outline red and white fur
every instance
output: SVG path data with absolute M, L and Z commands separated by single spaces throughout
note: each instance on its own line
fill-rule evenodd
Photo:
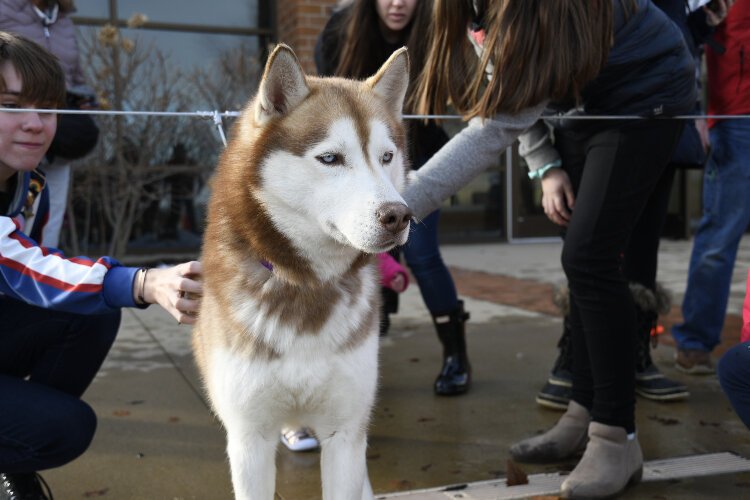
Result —
M 321 441 L 321 468 L 323 499 L 369 499 L 373 497 L 366 470 L 366 434 L 377 385 L 379 276 L 373 256 L 407 240 L 411 214 L 399 193 L 406 185 L 405 134 L 400 118 L 408 80 L 408 59 L 405 48 L 395 52 L 375 75 L 364 81 L 306 76 L 292 50 L 280 44 L 269 57 L 257 95 L 245 107 L 214 175 L 203 248 L 204 294 L 193 343 L 195 357 L 213 408 L 226 429 L 233 487 L 238 499 L 272 500 L 275 492 L 275 452 L 282 426 L 309 426 Z

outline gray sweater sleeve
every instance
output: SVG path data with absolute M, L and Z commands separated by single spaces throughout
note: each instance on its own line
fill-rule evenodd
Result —
M 547 103 L 546 101 L 534 107 L 528 108 L 515 115 L 501 114 L 486 120 L 475 118 L 469 121 L 468 125 L 447 143 L 427 162 L 419 170 L 411 172 L 409 185 L 404 194 L 405 201 L 417 217 L 422 218 L 441 206 L 442 201 L 455 193 L 483 171 L 497 163 L 499 155 L 516 140 L 519 135 L 538 120 Z
M 522 133 L 519 137 L 519 153 L 525 160 L 530 171 L 535 171 L 544 166 L 555 161 L 560 160 L 559 154 L 552 144 L 550 130 L 546 123 L 542 120 L 538 120 L 534 125 Z

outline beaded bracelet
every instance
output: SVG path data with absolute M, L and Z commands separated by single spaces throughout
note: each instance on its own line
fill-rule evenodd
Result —
M 558 159 L 552 162 L 548 163 L 536 170 L 530 171 L 527 176 L 531 179 L 537 178 L 541 179 L 547 171 L 553 168 L 561 168 L 561 160 Z

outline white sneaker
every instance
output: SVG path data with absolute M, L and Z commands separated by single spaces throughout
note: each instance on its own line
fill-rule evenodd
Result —
M 315 449 L 319 447 L 319 442 L 310 429 L 305 427 L 299 428 L 283 428 L 281 432 L 281 441 L 290 451 L 307 451 Z

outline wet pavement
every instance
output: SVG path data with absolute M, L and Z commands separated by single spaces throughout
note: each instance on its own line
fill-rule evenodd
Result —
M 551 301 L 551 289 L 564 278 L 559 266 L 560 242 L 533 244 L 446 245 L 442 250 L 472 317 L 466 328 L 474 378 L 471 392 L 461 397 L 434 397 L 431 386 L 440 364 L 440 347 L 415 284 L 401 296 L 400 313 L 392 317 L 391 332 L 381 340 L 381 381 L 369 435 L 368 464 L 371 481 L 377 495 L 504 479 L 510 444 L 552 426 L 561 413 L 539 407 L 534 400 L 555 357 L 562 322 Z M 126 311 L 118 340 L 94 383 L 84 397 L 99 414 L 99 429 L 90 450 L 72 464 L 43 474 L 58 499 L 92 498 L 113 499 L 228 499 L 232 497 L 223 431 L 208 409 L 190 353 L 190 331 L 156 309 Z M 662 404 L 638 398 L 637 419 L 639 437 L 647 462 L 723 452 L 750 458 L 750 433 L 733 413 L 714 376 L 694 377 L 677 372 L 673 367 L 674 346 L 667 334 L 652 355 L 665 374 L 687 384 L 692 396 L 685 402 Z M 750 473 L 720 474 L 716 474 L 643 483 L 628 491 L 622 498 L 641 499 L 750 498 Z M 319 499 L 319 452 L 293 453 L 280 446 L 278 457 L 277 497 L 283 499 Z M 679 301 L 684 290 L 691 242 L 663 241 L 658 279 L 673 292 L 676 306 L 661 320 L 667 327 L 679 318 Z M 750 256 L 750 239 L 744 238 L 738 257 L 723 342 L 716 355 L 737 341 L 739 318 Z M 520 465 L 528 475 L 565 473 L 575 462 L 543 466 Z M 433 498 L 478 498 L 479 486 L 471 486 Z

